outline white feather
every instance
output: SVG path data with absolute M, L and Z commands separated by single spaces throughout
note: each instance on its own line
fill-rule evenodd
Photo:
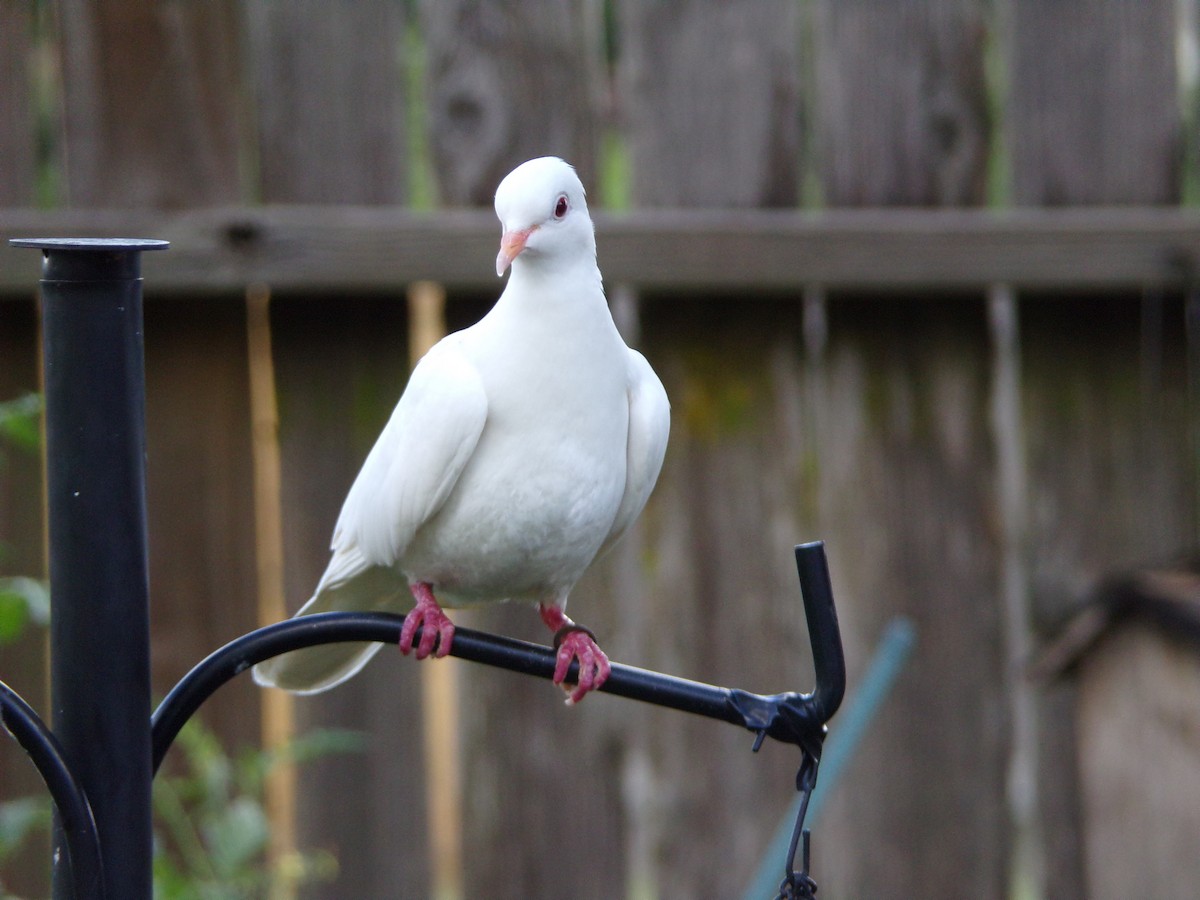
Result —
M 626 347 L 612 322 L 596 265 L 593 229 L 579 179 L 563 161 L 547 158 L 526 163 L 508 176 L 498 189 L 496 207 L 505 232 L 528 232 L 501 299 L 480 322 L 439 342 L 417 366 L 404 393 L 348 495 L 334 531 L 331 561 L 314 594 L 297 615 L 332 609 L 405 610 L 410 606 L 409 584 L 430 583 L 440 603 L 449 606 L 513 599 L 564 606 L 569 592 L 592 560 L 622 535 L 644 507 L 662 465 L 669 428 L 669 405 L 662 385 L 642 355 Z M 255 667 L 255 680 L 303 692 L 327 689 L 358 671 L 379 645 L 329 645 L 282 656 Z M 554 213 L 561 197 L 569 198 L 569 213 L 561 218 Z

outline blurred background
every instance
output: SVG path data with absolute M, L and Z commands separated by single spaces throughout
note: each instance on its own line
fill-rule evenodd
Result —
M 171 239 L 173 248 L 144 262 L 154 686 L 159 697 L 211 649 L 300 605 L 325 567 L 330 531 L 347 488 L 405 384 L 412 346 L 478 319 L 502 288 L 491 274 L 499 228 L 489 208 L 496 183 L 525 158 L 560 154 L 580 170 L 598 223 L 599 258 L 619 325 L 659 371 L 673 403 L 672 437 L 661 481 L 637 529 L 576 589 L 570 608 L 617 661 L 761 693 L 812 687 L 792 545 L 826 540 L 851 675 L 846 716 L 889 623 L 911 625 L 916 644 L 815 818 L 813 871 L 824 897 L 1020 898 L 1193 897 L 1200 870 L 1200 583 L 1195 565 L 1200 461 L 1200 174 L 1195 0 L 584 0 L 392 0 L 0 0 L 0 236 L 101 235 Z M 385 652 L 353 683 L 295 704 L 239 679 L 208 704 L 158 789 L 159 893 L 165 897 L 739 897 L 749 889 L 791 800 L 798 753 L 725 726 L 600 695 L 569 711 L 550 685 L 449 660 L 425 667 Z M 0 676 L 47 716 L 36 255 L 0 248 Z M 14 744 L 0 743 L 0 895 L 45 896 L 49 864 L 37 778 Z M 531 609 L 496 607 L 459 620 L 533 641 L 546 637 Z

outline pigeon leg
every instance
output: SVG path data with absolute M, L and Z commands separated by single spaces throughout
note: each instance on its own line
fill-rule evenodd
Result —
M 414 649 L 413 642 L 418 627 L 422 627 L 421 639 L 416 649 L 416 659 L 423 660 L 432 654 L 437 659 L 449 654 L 455 630 L 454 624 L 441 608 L 433 594 L 431 584 L 419 582 L 409 586 L 417 604 L 406 616 L 400 635 L 399 648 L 402 654 L 406 655 Z
M 610 674 L 610 665 L 606 654 L 600 649 L 592 632 L 569 619 L 559 606 L 554 604 L 539 604 L 539 612 L 545 624 L 554 634 L 554 643 L 557 653 L 553 682 L 564 687 L 568 694 L 567 705 L 573 705 L 583 699 L 586 694 L 601 687 Z M 568 669 L 573 658 L 579 660 L 578 681 L 573 690 L 564 684 Z

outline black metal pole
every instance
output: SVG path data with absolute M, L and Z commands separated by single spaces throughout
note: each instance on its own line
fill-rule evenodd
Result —
M 163 241 L 71 239 L 13 240 L 13 245 L 41 249 L 50 579 L 52 596 L 51 659 L 53 726 L 66 760 L 90 801 L 100 836 L 108 898 L 151 898 L 151 766 L 149 621 L 145 495 L 144 385 L 140 251 L 166 248 Z M 86 896 L 83 885 L 72 884 L 61 827 L 56 829 L 52 895 L 58 900 Z

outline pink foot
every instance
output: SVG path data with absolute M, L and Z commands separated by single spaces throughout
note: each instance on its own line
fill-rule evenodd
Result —
M 423 660 L 432 654 L 436 658 L 442 658 L 450 652 L 455 630 L 455 626 L 440 607 L 428 583 L 419 582 L 409 587 L 417 603 L 406 617 L 400 634 L 399 649 L 405 655 L 414 650 L 413 641 L 418 627 L 422 628 L 421 639 L 415 650 L 416 659 Z
M 568 692 L 567 705 L 574 705 L 590 692 L 599 689 L 608 678 L 611 670 L 608 658 L 598 645 L 592 632 L 569 619 L 558 606 L 541 604 L 539 610 L 544 623 L 555 633 L 556 665 L 553 680 Z M 573 658 L 579 661 L 578 682 L 572 690 L 564 683 Z

